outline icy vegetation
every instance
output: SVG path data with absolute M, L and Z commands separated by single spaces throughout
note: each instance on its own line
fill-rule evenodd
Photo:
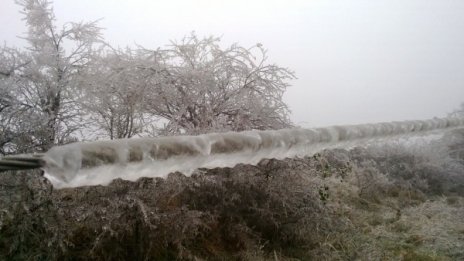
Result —
M 259 260 L 464 260 L 464 128 L 441 131 L 439 135 L 399 139 L 388 139 L 389 142 L 374 142 L 364 147 L 324 150 L 310 157 L 262 160 L 256 165 L 239 164 L 231 168 L 197 169 L 188 177 L 179 173 L 172 173 L 163 178 L 141 178 L 135 181 L 114 180 L 106 186 L 90 186 L 56 189 L 37 171 L 1 173 L 0 182 L 0 260 Z
M 402 135 L 404 139 L 411 135 L 431 135 L 430 131 L 456 127 L 464 124 L 464 118 L 453 117 L 449 118 L 420 121 L 412 121 L 328 127 L 327 128 L 303 129 L 297 128 L 271 131 L 253 131 L 204 134 L 197 136 L 183 136 L 105 141 L 85 143 L 76 143 L 53 148 L 45 155 L 46 167 L 46 176 L 57 188 L 93 185 L 106 185 L 116 178 L 134 181 L 142 177 L 166 177 L 169 173 L 178 172 L 189 175 L 198 168 L 232 167 L 239 163 L 255 165 L 263 159 L 281 159 L 298 156 L 309 156 L 326 148 L 347 148 L 384 140 Z
M 0 46 L 0 155 L 43 153 L 45 176 L 40 170 L 2 172 L 0 176 L 0 260 L 439 260 L 464 260 L 464 107 L 443 119 L 368 124 L 308 129 L 295 128 L 283 96 L 296 74 L 289 69 L 268 62 L 267 50 L 260 44 L 245 48 L 236 43 L 224 48 L 217 37 L 199 38 L 193 33 L 164 47 L 116 49 L 105 42 L 97 22 L 66 23 L 58 27 L 51 2 L 46 0 L 18 0 L 28 30 L 25 35 L 26 49 Z

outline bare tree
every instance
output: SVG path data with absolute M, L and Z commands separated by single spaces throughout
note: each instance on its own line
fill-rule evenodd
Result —
M 168 121 L 164 129 L 168 133 L 189 133 L 194 134 L 212 131 L 223 131 L 228 130 L 239 131 L 249 129 L 277 129 L 292 126 L 289 117 L 289 109 L 282 99 L 284 92 L 289 85 L 289 81 L 295 78 L 294 74 L 289 70 L 267 62 L 267 52 L 260 44 L 247 49 L 236 44 L 224 49 L 219 46 L 220 39 L 213 37 L 199 39 L 194 33 L 179 42 L 172 42 L 168 49 L 152 51 L 146 50 L 146 58 L 156 64 L 155 68 L 151 68 L 152 76 L 147 82 L 151 93 L 146 100 L 146 108 L 152 114 L 163 118 Z

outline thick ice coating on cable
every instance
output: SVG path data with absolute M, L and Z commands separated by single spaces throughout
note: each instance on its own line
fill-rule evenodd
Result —
M 129 139 L 83 143 L 76 143 L 52 148 L 44 157 L 46 177 L 58 188 L 92 185 L 105 185 L 117 178 L 128 180 L 136 180 L 141 177 L 164 177 L 168 174 L 177 171 L 188 175 L 198 168 L 232 167 L 239 163 L 248 164 L 256 164 L 264 158 L 273 158 L 282 159 L 287 157 L 304 156 L 310 155 L 327 148 L 352 146 L 383 138 L 400 135 L 423 134 L 429 131 L 456 127 L 464 125 L 464 118 L 436 118 L 430 120 L 397 122 L 328 127 L 324 128 L 305 129 L 299 128 L 269 131 L 250 131 L 240 132 L 214 133 L 195 136 L 183 136 Z

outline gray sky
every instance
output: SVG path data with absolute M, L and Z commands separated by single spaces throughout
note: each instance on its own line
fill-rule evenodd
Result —
M 281 66 L 288 67 L 296 72 L 298 78 L 287 92 L 285 99 L 291 108 L 294 122 L 303 126 L 318 126 L 414 119 L 424 119 L 445 115 L 464 102 L 464 1 L 457 0 L 274 0 L 122 0 L 55 0 L 54 9 L 59 22 L 72 21 L 88 21 L 103 18 L 99 24 L 105 28 L 104 36 L 111 44 L 122 47 L 136 43 L 152 49 L 168 44 L 169 39 L 179 39 L 194 30 L 199 36 L 222 35 L 224 44 L 237 42 L 245 47 L 261 42 L 269 51 L 270 60 Z M 14 0 L 0 0 L 0 40 L 8 45 L 22 46 L 24 42 L 19 38 L 26 30 Z

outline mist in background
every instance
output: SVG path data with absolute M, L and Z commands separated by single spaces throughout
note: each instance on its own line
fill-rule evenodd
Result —
M 464 1 L 454 0 L 415 0 L 401 1 L 397 0 L 301 1 L 233 1 L 181 0 L 161 1 L 139 0 L 126 1 L 118 0 L 90 0 L 72 1 L 54 0 L 54 10 L 59 23 L 67 21 L 88 21 L 103 18 L 98 24 L 105 28 L 103 37 L 113 45 L 123 47 L 138 44 L 152 49 L 169 44 L 169 40 L 179 39 L 193 31 L 200 36 L 222 36 L 224 46 L 236 42 L 244 46 L 250 46 L 260 42 L 267 48 L 270 61 L 295 71 L 298 78 L 289 89 L 285 98 L 292 111 L 292 119 L 296 124 L 307 127 L 428 118 L 446 115 L 464 101 Z M 23 36 L 26 30 L 19 7 L 11 0 L 1 0 L 0 5 L 0 40 L 10 46 L 24 47 L 25 41 L 17 37 Z

